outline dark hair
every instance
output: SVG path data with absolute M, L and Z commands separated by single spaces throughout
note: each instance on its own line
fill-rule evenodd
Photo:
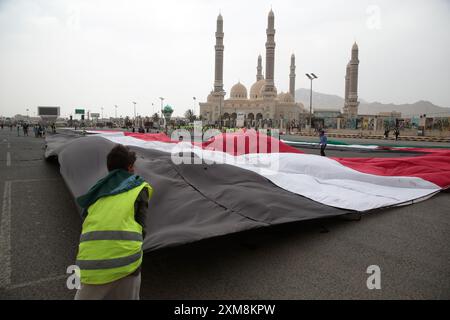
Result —
M 131 151 L 126 147 L 124 145 L 118 144 L 111 150 L 107 156 L 107 167 L 109 172 L 113 170 L 118 169 L 128 170 L 129 166 L 133 166 L 136 160 L 136 156 L 135 152 Z

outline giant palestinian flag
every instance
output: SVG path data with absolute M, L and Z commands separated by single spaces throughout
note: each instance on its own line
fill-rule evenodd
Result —
M 79 136 L 69 132 L 47 137 L 46 157 L 57 157 L 60 165 L 60 171 L 74 198 L 83 195 L 98 180 L 107 174 L 106 155 L 116 143 L 126 145 L 137 154 L 136 172 L 151 184 L 154 190 L 147 216 L 148 229 L 143 248 L 147 251 L 255 228 L 290 222 L 342 215 L 352 212 L 366 212 L 376 209 L 411 204 L 428 198 L 450 186 L 450 149 L 402 149 L 406 151 L 421 152 L 418 156 L 395 158 L 329 158 L 306 154 L 274 138 L 250 130 L 217 135 L 202 143 L 192 143 L 186 139 L 172 140 L 164 134 L 147 134 L 91 131 L 88 136 Z

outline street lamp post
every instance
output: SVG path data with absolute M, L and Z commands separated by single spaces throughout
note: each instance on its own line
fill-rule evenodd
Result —
M 132 102 L 134 105 L 134 126 L 136 126 L 136 102 Z
M 306 74 L 311 83 L 310 88 L 310 105 L 309 122 L 309 132 L 311 132 L 312 120 L 312 88 L 313 80 L 319 78 L 313 73 L 309 74 Z
M 222 130 L 222 106 L 224 97 L 226 93 L 224 92 L 226 91 L 222 91 L 222 94 L 220 95 L 219 104 L 219 130 Z
M 196 97 L 193 97 L 193 101 L 194 105 L 193 106 L 193 112 L 195 116 L 195 111 L 196 101 Z M 200 116 L 200 112 L 199 110 L 199 114 Z
M 163 118 L 164 122 L 165 125 L 165 119 L 163 113 L 163 105 L 164 97 L 159 97 L 159 98 L 161 101 L 161 117 Z

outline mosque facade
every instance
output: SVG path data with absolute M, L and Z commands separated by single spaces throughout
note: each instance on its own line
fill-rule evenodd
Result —
M 258 55 L 256 81 L 250 88 L 250 93 L 240 81 L 232 87 L 229 95 L 226 99 L 223 84 L 223 68 L 224 46 L 223 17 L 219 14 L 217 20 L 215 54 L 215 73 L 214 88 L 208 96 L 206 102 L 200 103 L 200 115 L 205 122 L 218 124 L 222 118 L 222 125 L 229 127 L 241 126 L 256 127 L 270 127 L 283 128 L 299 126 L 305 114 L 305 110 L 303 104 L 295 102 L 295 55 L 291 56 L 289 91 L 278 93 L 274 80 L 275 40 L 274 15 L 272 9 L 268 16 L 268 26 L 266 30 L 267 39 L 266 44 L 265 78 L 263 75 L 262 56 Z

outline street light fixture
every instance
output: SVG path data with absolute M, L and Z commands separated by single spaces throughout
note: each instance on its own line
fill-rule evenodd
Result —
M 312 86 L 313 80 L 319 78 L 313 73 L 309 74 L 307 73 L 306 75 L 310 81 L 311 82 L 310 91 L 310 106 L 309 123 L 309 130 L 311 133 L 311 128 L 312 122 L 311 124 L 312 118 Z

